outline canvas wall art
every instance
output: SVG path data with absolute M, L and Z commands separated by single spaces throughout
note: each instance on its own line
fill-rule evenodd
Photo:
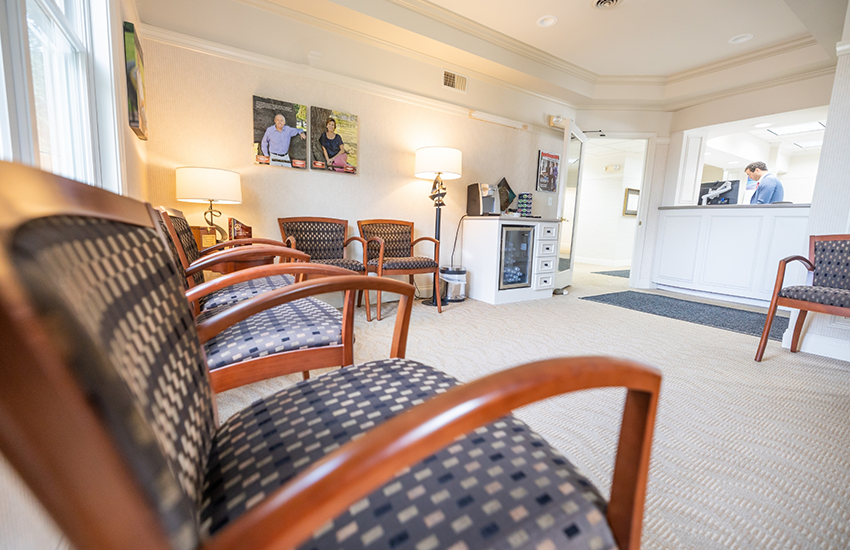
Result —
M 558 154 L 544 151 L 539 151 L 536 184 L 536 191 L 552 192 L 556 192 L 558 180 L 560 157 Z
M 133 24 L 129 22 L 123 22 L 124 36 L 125 64 L 127 83 L 128 111 L 129 125 L 140 139 L 147 140 L 147 128 L 145 98 L 144 73 L 143 55 L 138 37 Z
M 352 174 L 357 173 L 358 151 L 358 116 L 351 114 L 313 106 L 311 110 L 311 150 L 312 160 L 311 165 L 313 169 Z
M 261 97 L 253 96 L 254 163 L 275 166 L 282 166 L 303 169 L 307 169 L 307 107 L 299 104 Z

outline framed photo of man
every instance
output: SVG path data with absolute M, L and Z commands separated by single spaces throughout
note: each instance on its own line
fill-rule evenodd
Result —
M 538 156 L 538 162 L 536 182 L 536 190 L 546 192 L 557 192 L 560 157 L 557 153 L 546 152 L 541 150 Z
M 324 170 L 342 173 L 353 174 L 357 173 L 358 151 L 358 117 L 353 114 L 312 106 L 310 115 L 312 168 L 316 170 Z
M 285 166 L 300 169 L 307 169 L 307 107 L 299 104 L 261 97 L 253 96 L 254 159 L 255 163 L 276 166 Z

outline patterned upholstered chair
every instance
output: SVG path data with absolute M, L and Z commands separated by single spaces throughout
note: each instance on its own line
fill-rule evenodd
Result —
M 408 275 L 410 283 L 413 284 L 415 274 L 429 273 L 435 275 L 434 282 L 439 281 L 439 241 L 430 237 L 421 237 L 413 241 L 414 229 L 414 222 L 382 219 L 357 221 L 358 227 L 362 237 L 368 241 L 368 255 L 367 270 L 377 273 L 379 277 L 386 275 Z M 418 242 L 429 241 L 434 243 L 434 257 L 413 256 L 413 248 Z M 377 297 L 377 319 L 381 321 L 381 292 Z M 441 301 L 437 300 L 437 311 L 441 313 Z M 440 292 L 438 287 L 433 292 Z
M 775 285 L 764 328 L 755 357 L 755 361 L 761 361 L 766 347 L 771 326 L 778 306 L 784 306 L 799 310 L 792 337 L 790 352 L 798 351 L 803 324 L 809 311 L 841 316 L 850 316 L 850 235 L 845 234 L 836 235 L 810 236 L 809 258 L 793 256 L 780 260 Z M 810 278 L 811 284 L 796 286 L 783 287 L 785 271 L 788 263 L 794 261 L 800 261 L 811 274 Z
M 145 204 L 20 166 L 0 162 L 0 188 L 0 451 L 21 475 L 75 547 L 96 550 L 123 548 L 194 550 L 301 548 L 479 549 L 604 548 L 638 549 L 660 377 L 657 370 L 626 361 L 604 358 L 554 359 L 507 370 L 463 386 L 442 372 L 404 358 L 414 287 L 398 281 L 353 275 L 305 281 L 267 293 L 232 309 L 257 310 L 322 292 L 346 291 L 346 309 L 352 311 L 355 291 L 367 288 L 400 294 L 390 359 L 348 367 L 295 385 L 260 400 L 220 424 L 204 358 L 181 278 Z M 506 414 L 509 409 L 565 392 L 612 386 L 628 387 L 609 503 L 570 463 L 525 424 Z
M 277 218 L 283 242 L 292 242 L 292 246 L 310 256 L 310 262 L 335 266 L 345 268 L 363 275 L 368 275 L 365 268 L 366 260 L 366 243 L 364 239 L 356 236 L 348 237 L 348 221 L 334 218 L 314 217 L 288 217 L 286 218 Z M 344 257 L 346 249 L 351 242 L 360 242 L 362 247 L 362 261 L 357 259 Z M 368 291 L 366 295 L 367 307 L 367 320 L 371 322 L 371 316 Z M 362 294 L 358 298 L 358 303 L 362 302 Z
M 259 312 L 224 329 L 211 332 L 203 331 L 202 343 L 206 352 L 213 388 L 218 392 L 246 384 L 290 373 L 301 366 L 304 379 L 310 378 L 309 370 L 349 365 L 353 362 L 353 331 L 351 321 L 346 322 L 342 313 L 327 303 L 314 297 L 308 297 Z M 189 288 L 185 297 L 193 304 L 201 304 L 195 322 L 201 324 L 244 301 L 295 283 L 296 278 L 348 275 L 349 271 L 339 267 L 299 261 L 281 264 L 260 266 L 231 273 Z M 185 274 L 178 252 L 182 247 L 170 222 L 178 217 L 171 218 L 160 208 L 152 214 L 167 231 L 165 241 L 179 270 Z M 310 257 L 291 248 L 276 247 L 271 253 L 300 260 Z M 250 252 L 242 249 L 222 253 L 235 258 Z M 269 247 L 253 246 L 264 249 Z

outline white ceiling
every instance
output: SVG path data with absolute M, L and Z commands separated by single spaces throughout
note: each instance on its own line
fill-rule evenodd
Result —
M 523 0 L 430 0 L 433 4 L 599 75 L 646 75 L 667 76 L 697 67 L 748 53 L 811 34 L 783 0 L 622 0 L 615 8 L 597 9 L 594 0 Z M 536 20 L 545 15 L 554 15 L 559 19 L 556 24 L 547 28 L 538 27 Z M 730 38 L 745 33 L 753 34 L 755 38 L 745 43 L 734 45 L 728 43 Z

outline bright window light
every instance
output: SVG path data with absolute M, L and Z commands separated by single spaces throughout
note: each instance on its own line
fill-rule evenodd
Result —
M 74 5 L 70 2 L 47 3 L 51 0 L 26 0 L 27 31 L 29 42 L 30 66 L 35 107 L 39 166 L 43 169 L 70 178 L 89 183 L 94 183 L 93 164 L 93 153 L 85 56 L 85 48 L 78 34 L 69 22 L 76 18 L 67 11 Z

